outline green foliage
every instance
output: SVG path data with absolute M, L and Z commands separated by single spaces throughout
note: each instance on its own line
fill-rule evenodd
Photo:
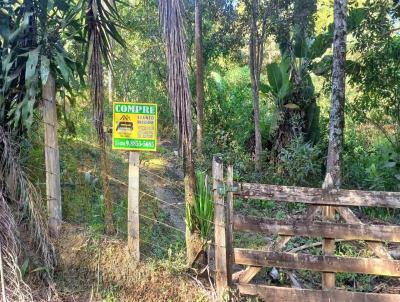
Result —
M 278 170 L 280 170 L 283 177 L 288 185 L 316 185 L 322 180 L 322 161 L 321 152 L 318 146 L 313 146 L 309 143 L 305 142 L 302 137 L 296 137 L 288 147 L 282 150 L 279 156 L 280 161 L 278 165 Z
M 280 63 L 272 63 L 267 65 L 267 73 L 268 77 L 269 89 L 272 93 L 278 105 L 280 106 L 283 100 L 290 92 L 291 87 L 289 78 L 290 76 L 289 68 L 290 64 L 290 58 L 285 56 L 282 59 Z
M 78 74 L 83 78 L 83 70 L 79 64 L 70 58 L 65 46 L 67 42 L 82 40 L 82 27 L 79 21 L 82 4 L 81 0 L 77 3 L 60 1 L 52 2 L 47 5 L 48 1 L 42 0 L 35 2 L 25 2 L 21 4 L 15 1 L 5 3 L 0 13 L 0 22 L 2 30 L 0 32 L 0 65 L 1 69 L 0 78 L 0 123 L 5 127 L 11 127 L 15 129 L 30 129 L 33 122 L 34 111 L 41 88 L 46 82 L 50 73 L 56 78 L 57 87 L 65 89 L 72 95 L 77 86 L 74 76 Z
M 212 154 L 222 153 L 227 161 L 232 161 L 239 164 L 244 168 L 251 164 L 251 156 L 250 152 L 254 131 L 252 108 L 253 108 L 251 94 L 250 74 L 247 66 L 242 67 L 236 66 L 230 66 L 225 69 L 211 72 L 207 79 L 206 91 L 207 95 L 205 113 L 205 150 L 208 150 L 208 154 L 211 159 Z M 262 124 L 263 132 L 268 134 L 268 114 L 266 106 L 262 102 L 261 107 L 261 113 L 263 117 Z
M 387 144 L 375 144 L 370 139 L 358 134 L 353 130 L 348 132 L 345 141 L 345 151 L 343 161 L 344 174 L 343 177 L 343 183 L 347 188 L 382 191 L 396 191 L 400 190 L 400 180 L 397 178 L 400 173 L 400 156 L 392 146 Z
M 398 34 L 391 34 L 396 28 L 398 20 L 393 1 L 383 0 L 378 1 L 367 1 L 366 4 L 369 7 L 368 14 L 354 34 L 357 39 L 352 51 L 361 54 L 357 61 L 357 67 L 349 70 L 352 85 L 362 91 L 356 97 L 354 101 L 350 103 L 347 109 L 354 120 L 361 123 L 370 123 L 380 130 L 396 151 L 400 153 L 400 75 L 398 71 L 400 68 L 400 39 Z M 388 131 L 388 127 L 393 128 Z
M 115 6 L 112 2 L 103 0 L 89 0 L 87 5 L 86 18 L 87 23 L 85 28 L 86 40 L 87 42 L 84 63 L 87 64 L 90 60 L 94 49 L 99 47 L 103 59 L 106 65 L 110 68 L 112 68 L 112 44 L 113 39 L 123 47 L 127 46 L 125 42 L 118 31 L 117 26 L 122 26 L 123 22 Z
M 196 196 L 195 200 L 194 205 L 186 204 L 186 211 L 185 220 L 188 227 L 192 232 L 198 232 L 205 243 L 209 240 L 210 233 L 213 225 L 214 213 L 214 206 L 211 189 L 208 183 L 208 178 L 205 172 L 196 171 Z
M 327 50 L 331 47 L 333 40 L 333 35 L 334 27 L 332 22 L 327 27 L 326 31 L 316 36 L 309 47 L 308 56 L 309 58 L 314 59 L 318 58 L 323 56 Z M 354 8 L 350 10 L 347 19 L 347 31 L 350 33 L 356 30 L 365 19 L 367 16 L 368 10 L 365 6 L 361 8 Z

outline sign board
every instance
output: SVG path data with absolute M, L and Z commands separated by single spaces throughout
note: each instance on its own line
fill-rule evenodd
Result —
M 112 149 L 115 150 L 140 151 L 156 151 L 157 141 L 157 104 L 143 103 L 113 102 L 113 128 Z

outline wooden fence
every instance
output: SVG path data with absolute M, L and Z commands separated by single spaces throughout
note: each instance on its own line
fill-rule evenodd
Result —
M 381 242 L 400 242 L 400 225 L 368 225 L 361 223 L 348 207 L 353 206 L 400 208 L 400 192 L 372 192 L 348 190 L 336 190 L 243 183 L 233 183 L 233 167 L 228 167 L 225 181 L 223 175 L 223 163 L 221 158 L 213 157 L 213 184 L 215 211 L 215 257 L 217 294 L 223 301 L 232 290 L 237 290 L 240 294 L 257 296 L 266 301 L 304 301 L 311 302 L 315 301 L 394 302 L 400 301 L 400 295 L 371 293 L 350 292 L 322 285 L 323 290 L 314 290 L 249 284 L 263 267 L 276 267 L 288 269 L 318 271 L 327 276 L 333 277 L 333 285 L 336 273 L 343 272 L 400 277 L 400 261 L 393 260 Z M 315 222 L 310 219 L 288 221 L 244 216 L 235 214 L 233 208 L 234 196 L 245 199 L 268 200 L 279 202 L 304 203 L 314 206 L 331 206 L 349 223 L 325 222 Z M 370 248 L 379 258 L 339 257 L 326 252 L 322 257 L 307 254 L 280 252 L 292 236 L 322 237 L 325 243 L 335 239 L 354 240 L 365 240 Z M 233 231 L 237 232 L 260 233 L 268 235 L 279 235 L 279 239 L 270 247 L 263 251 L 233 247 Z M 233 264 L 248 266 L 245 270 L 233 273 Z

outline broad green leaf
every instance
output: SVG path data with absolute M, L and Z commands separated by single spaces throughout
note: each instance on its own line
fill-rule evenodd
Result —
M 43 55 L 42 54 L 41 59 L 40 72 L 41 82 L 43 86 L 47 83 L 48 78 L 50 71 L 50 61 L 48 57 Z
M 1 64 L 2 66 L 2 70 L 3 74 L 7 75 L 14 62 L 9 62 L 11 61 L 13 52 L 11 50 L 7 55 L 3 55 Z
M 263 83 L 260 83 L 260 87 L 259 88 L 262 93 L 267 94 L 272 92 L 272 88 L 268 85 Z
M 8 38 L 10 42 L 12 42 L 18 37 L 19 33 L 26 29 L 29 25 L 30 17 L 34 14 L 31 12 L 25 12 L 24 15 L 23 20 L 17 29 L 12 33 L 10 35 Z
M 59 69 L 60 69 L 62 77 L 67 83 L 69 79 L 69 69 L 65 61 L 64 55 L 61 53 L 57 51 L 56 50 L 56 54 L 55 59 Z
M 295 38 L 294 52 L 296 58 L 305 58 L 306 56 L 308 46 L 307 43 L 306 38 L 299 35 Z
M 26 63 L 25 80 L 28 82 L 32 80 L 35 74 L 37 67 L 39 59 L 39 55 L 40 47 L 39 45 L 37 48 L 29 52 L 28 57 L 28 59 Z
M 288 94 L 290 90 L 290 75 L 289 68 L 291 61 L 290 63 L 290 58 L 286 56 L 287 57 L 284 57 L 279 65 L 281 71 L 282 77 L 282 87 L 279 89 L 278 96 L 281 99 L 285 98 Z
M 282 59 L 280 64 L 279 65 L 280 69 L 282 74 L 285 74 L 289 79 L 289 69 L 291 61 L 289 57 L 288 56 L 284 56 Z
M 282 76 L 280 68 L 278 64 L 276 63 L 272 63 L 267 65 L 267 72 L 269 85 L 270 85 L 272 89 L 275 94 L 278 94 L 280 89 L 282 86 Z

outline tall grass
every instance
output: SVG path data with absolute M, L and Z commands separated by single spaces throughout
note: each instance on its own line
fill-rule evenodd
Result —
M 185 220 L 188 227 L 192 232 L 198 232 L 204 242 L 207 242 L 212 228 L 212 223 L 214 215 L 214 208 L 212 196 L 211 187 L 208 183 L 208 177 L 205 172 L 197 171 L 196 174 L 196 194 L 195 203 L 192 205 L 186 205 L 186 216 Z

